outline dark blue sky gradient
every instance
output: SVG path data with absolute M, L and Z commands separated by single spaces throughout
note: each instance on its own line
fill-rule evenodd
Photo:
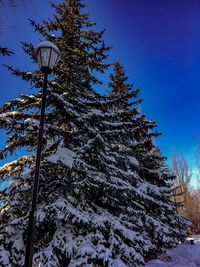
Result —
M 195 155 L 200 137 L 199 109 L 200 105 L 200 92 L 199 88 L 200 80 L 200 0 L 169 0 L 165 1 L 157 0 L 84 0 L 93 20 L 97 21 L 97 29 L 106 28 L 105 39 L 106 43 L 113 47 L 110 53 L 109 61 L 120 60 L 126 69 L 130 82 L 134 82 L 136 87 L 142 88 L 141 96 L 144 100 L 142 110 L 148 118 L 157 121 L 158 129 L 164 134 L 157 141 L 164 154 L 170 158 L 174 148 L 185 156 L 191 168 L 195 170 Z M 16 52 L 14 57 L 0 59 L 2 63 L 6 63 L 29 71 L 34 67 L 27 56 L 23 54 L 20 48 L 20 41 L 30 41 L 37 45 L 39 36 L 34 33 L 26 18 L 32 18 L 38 21 L 44 18 L 51 17 L 52 12 L 47 0 L 29 0 L 25 8 L 21 5 L 16 10 L 7 12 L 5 20 L 9 26 L 4 30 L 1 45 L 8 46 Z M 4 69 L 0 67 L 0 76 L 1 92 L 0 105 L 23 92 L 30 91 L 28 85 L 13 77 Z

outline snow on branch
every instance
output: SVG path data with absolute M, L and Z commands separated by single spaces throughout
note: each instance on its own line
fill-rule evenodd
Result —
M 72 150 L 65 148 L 61 148 L 57 150 L 56 153 L 48 157 L 48 161 L 49 161 L 56 164 L 56 163 L 60 162 L 67 166 L 71 169 L 73 165 L 74 159 L 76 155 Z

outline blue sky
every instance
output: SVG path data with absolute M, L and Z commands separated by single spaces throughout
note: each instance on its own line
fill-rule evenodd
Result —
M 106 28 L 105 39 L 106 43 L 113 47 L 110 53 L 109 61 L 120 60 L 126 69 L 130 82 L 134 82 L 136 87 L 142 88 L 141 96 L 144 100 L 142 110 L 148 118 L 157 121 L 158 129 L 164 134 L 156 141 L 169 160 L 174 149 L 183 154 L 192 169 L 195 169 L 195 156 L 200 138 L 199 108 L 200 104 L 200 15 L 200 0 L 169 0 L 165 1 L 155 0 L 85 0 L 88 10 L 91 14 L 91 18 L 96 21 L 99 29 Z M 20 41 L 29 41 L 37 45 L 39 39 L 27 21 L 27 17 L 39 21 L 44 18 L 51 17 L 52 11 L 47 0 L 28 0 L 26 5 L 21 5 L 14 10 L 5 11 L 5 26 L 1 40 L 1 44 L 13 49 L 16 53 L 13 57 L 0 59 L 0 63 L 9 64 L 30 71 L 33 67 L 29 59 L 20 48 Z M 0 66 L 0 76 L 1 92 L 0 105 L 24 92 L 30 91 L 27 84 L 22 82 L 17 78 L 10 76 L 9 72 Z M 3 136 L 0 132 L 0 139 L 4 140 Z M 0 147 L 4 144 L 1 140 Z

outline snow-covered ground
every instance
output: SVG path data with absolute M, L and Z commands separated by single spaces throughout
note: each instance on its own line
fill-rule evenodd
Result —
M 200 267 L 200 236 L 193 236 L 195 244 L 194 245 L 190 245 L 189 240 L 184 244 L 179 245 L 175 248 L 166 252 L 166 254 L 160 256 L 159 259 L 149 261 L 145 266 L 146 267 Z

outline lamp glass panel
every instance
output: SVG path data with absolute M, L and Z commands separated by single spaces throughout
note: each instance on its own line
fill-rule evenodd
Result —
M 49 68 L 52 69 L 53 69 L 55 64 L 56 64 L 58 58 L 58 54 L 53 48 L 51 52 L 51 57 L 49 63 Z
M 42 64 L 41 52 L 40 54 L 40 52 L 42 51 L 38 50 L 37 53 L 37 55 L 36 56 L 39 67 L 41 68 Z
M 42 50 L 40 51 L 41 55 L 41 66 L 39 67 L 49 67 L 49 60 L 51 48 L 45 47 L 40 49 Z

